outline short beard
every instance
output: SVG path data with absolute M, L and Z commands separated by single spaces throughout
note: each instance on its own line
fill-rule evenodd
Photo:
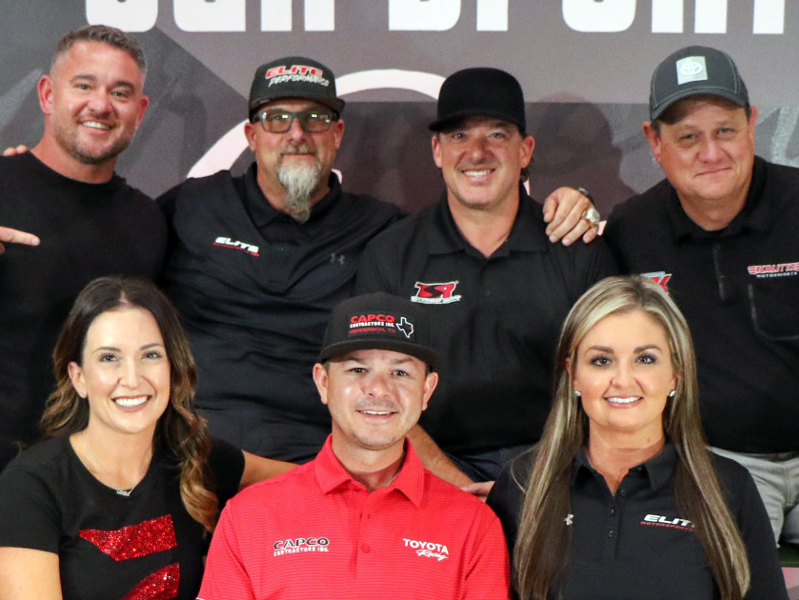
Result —
M 75 159 L 83 164 L 96 166 L 103 165 L 112 160 L 116 159 L 118 155 L 128 147 L 135 137 L 136 130 L 126 132 L 126 134 L 115 141 L 112 146 L 99 153 L 92 154 L 84 150 L 78 142 L 77 136 L 73 135 L 65 129 L 60 127 L 60 124 L 54 123 L 54 135 L 58 143 Z
M 278 177 L 280 182 L 287 191 L 283 202 L 285 211 L 297 222 L 304 223 L 309 219 L 312 206 L 312 194 L 319 189 L 322 172 L 322 166 L 317 159 L 312 165 L 303 164 L 299 165 L 290 165 L 281 164 L 278 168 Z

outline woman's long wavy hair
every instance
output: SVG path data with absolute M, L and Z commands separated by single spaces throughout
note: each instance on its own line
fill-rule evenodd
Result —
M 677 307 L 659 285 L 646 278 L 634 276 L 607 278 L 596 284 L 581 297 L 571 310 L 563 326 L 556 355 L 554 400 L 527 484 L 517 483 L 526 492 L 514 554 L 514 585 L 522 600 L 545 600 L 557 596 L 565 581 L 569 567 L 571 528 L 566 526 L 563 516 L 570 512 L 570 475 L 572 462 L 579 450 L 588 443 L 589 420 L 575 394 L 567 364 L 576 364 L 578 347 L 589 331 L 601 320 L 611 315 L 643 312 L 662 326 L 668 339 L 673 369 L 678 378 L 675 396 L 667 401 L 663 415 L 664 434 L 676 448 L 679 460 L 672 483 L 678 506 L 694 524 L 723 600 L 741 600 L 749 587 L 750 571 L 742 538 L 725 500 L 706 445 L 699 414 L 695 356 L 688 325 Z
M 80 397 L 73 386 L 68 372 L 70 362 L 83 365 L 83 353 L 88 330 L 97 317 L 106 312 L 138 308 L 148 311 L 158 324 L 170 365 L 170 399 L 164 413 L 158 421 L 153 442 L 155 450 L 165 452 L 177 459 L 180 469 L 180 489 L 182 501 L 189 514 L 211 532 L 216 524 L 218 501 L 213 491 L 213 476 L 206 466 L 211 447 L 210 435 L 205 421 L 191 411 L 197 378 L 195 362 L 177 312 L 163 293 L 152 283 L 144 279 L 132 277 L 103 277 L 90 282 L 78 296 L 60 332 L 54 351 L 54 369 L 57 385 L 56 391 L 49 397 L 41 422 L 45 436 L 68 435 L 84 430 L 89 422 L 89 405 L 87 400 Z

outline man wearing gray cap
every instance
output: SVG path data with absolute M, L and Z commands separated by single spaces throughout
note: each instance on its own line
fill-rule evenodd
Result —
M 510 74 L 495 68 L 471 68 L 454 73 L 443 84 L 439 94 L 437 120 L 431 124 L 433 157 L 447 188 L 439 202 L 378 236 L 365 250 L 357 276 L 356 292 L 384 291 L 413 300 L 437 323 L 433 343 L 442 352 L 441 379 L 434 403 L 410 436 L 428 469 L 461 486 L 492 480 L 505 462 L 538 441 L 549 410 L 554 350 L 560 326 L 573 302 L 596 281 L 616 271 L 603 240 L 568 246 L 550 243 L 542 217 L 542 207 L 530 198 L 522 185 L 533 153 L 534 139 L 526 133 L 525 99 L 519 82 Z
M 751 471 L 765 503 L 778 541 L 799 543 L 799 270 L 799 170 L 769 163 L 754 155 L 757 108 L 750 106 L 747 89 L 730 55 L 711 48 L 691 45 L 672 54 L 656 68 L 651 82 L 650 119 L 643 127 L 655 158 L 664 170 L 664 181 L 613 209 L 604 234 L 623 271 L 651 276 L 670 292 L 690 323 L 696 346 L 703 422 L 712 450 L 739 461 Z
M 334 309 L 313 375 L 323 404 L 332 416 L 332 433 L 317 458 L 286 477 L 273 478 L 267 484 L 251 486 L 228 504 L 215 531 L 199 597 L 205 600 L 238 600 L 244 598 L 309 598 L 379 600 L 386 598 L 416 600 L 420 598 L 508 600 L 509 560 L 498 518 L 485 504 L 426 471 L 406 436 L 428 404 L 439 377 L 435 371 L 440 358 L 431 343 L 434 326 L 419 305 L 381 292 L 347 299 Z
M 367 241 L 398 217 L 396 206 L 344 192 L 331 169 L 345 129 L 341 115 L 345 102 L 337 97 L 334 75 L 325 65 L 304 57 L 285 57 L 262 65 L 255 73 L 249 100 L 249 120 L 243 129 L 256 160 L 241 178 L 225 171 L 200 179 L 189 179 L 158 199 L 171 225 L 171 251 L 164 278 L 165 290 L 181 312 L 198 365 L 199 382 L 196 403 L 200 413 L 207 418 L 213 433 L 253 453 L 292 462 L 305 462 L 316 455 L 330 431 L 330 415 L 319 403 L 310 373 L 333 306 L 350 295 L 359 256 Z

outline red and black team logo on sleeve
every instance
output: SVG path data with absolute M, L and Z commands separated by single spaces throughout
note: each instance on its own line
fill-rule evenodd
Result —
M 417 282 L 414 284 L 417 290 L 416 294 L 410 298 L 413 302 L 425 304 L 447 304 L 460 301 L 462 295 L 455 295 L 455 290 L 459 281 L 432 283 Z

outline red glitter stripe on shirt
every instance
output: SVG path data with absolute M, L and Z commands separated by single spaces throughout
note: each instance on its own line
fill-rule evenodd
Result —
M 179 580 L 179 563 L 173 563 L 152 574 L 143 580 L 138 584 L 127 594 L 121 600 L 170 600 L 177 597 Z
M 175 532 L 171 515 L 167 515 L 154 519 L 145 521 L 139 524 L 127 526 L 116 530 L 103 530 L 95 529 L 81 530 L 79 534 L 81 538 L 93 544 L 116 561 L 120 561 L 147 555 L 170 549 L 176 546 Z

